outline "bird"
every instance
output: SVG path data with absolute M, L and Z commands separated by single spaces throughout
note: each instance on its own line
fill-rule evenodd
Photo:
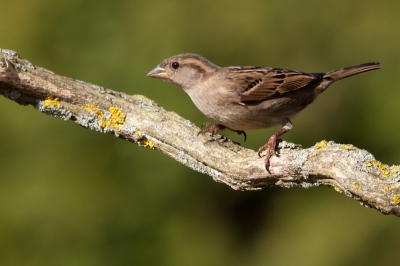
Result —
M 222 130 L 227 129 L 243 135 L 246 141 L 246 130 L 252 130 L 268 128 L 280 125 L 283 127 L 270 137 L 267 143 L 258 149 L 258 156 L 262 158 L 262 154 L 265 150 L 265 168 L 270 174 L 270 158 L 276 154 L 276 146 L 281 141 L 280 137 L 293 128 L 291 120 L 310 104 L 323 92 L 336 81 L 355 75 L 381 68 L 381 63 L 377 62 L 366 63 L 324 73 L 308 73 L 286 69 L 270 67 L 240 66 L 220 67 L 200 55 L 189 53 L 184 53 L 167 58 L 149 72 L 146 76 L 173 82 L 185 91 L 199 110 L 209 118 L 217 122 L 217 124 L 205 123 L 206 128 L 202 130 L 197 134 L 204 134 L 208 132 L 215 134 Z

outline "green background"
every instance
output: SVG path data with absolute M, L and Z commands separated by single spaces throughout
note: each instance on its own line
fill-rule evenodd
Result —
M 110 135 L 86 130 L 69 121 L 65 122 L 0 97 L 0 265 L 357 265 L 395 265 L 398 261 L 400 226 L 398 218 L 365 208 L 331 188 L 293 189 L 270 188 L 254 192 L 240 192 L 215 182 L 209 177 L 192 171 L 159 152 L 142 148 Z M 58 74 L 93 83 L 129 94 L 142 94 L 199 125 L 209 120 L 197 110 L 183 91 L 175 85 L 146 77 L 147 72 L 167 57 L 184 52 L 198 53 L 220 66 L 239 65 L 255 65 L 287 68 L 309 72 L 320 72 L 371 61 L 381 61 L 383 70 L 339 81 L 293 121 L 294 129 L 283 138 L 308 147 L 323 139 L 352 144 L 372 152 L 378 160 L 388 164 L 399 164 L 400 62 L 400 1 L 177 1 L 78 1 L 14 0 L 1 2 L 0 48 L 11 49 L 34 64 L 51 70 Z M 257 149 L 279 128 L 249 132 L 245 147 Z M 233 140 L 242 142 L 242 137 L 230 132 L 224 132 Z

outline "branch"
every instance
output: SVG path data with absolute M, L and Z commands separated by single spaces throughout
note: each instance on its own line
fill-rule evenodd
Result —
M 400 178 L 398 165 L 390 167 L 375 160 L 372 154 L 351 145 L 344 145 L 323 141 L 307 149 L 302 149 L 291 143 L 281 142 L 278 151 L 279 155 L 271 158 L 270 174 L 264 169 L 264 160 L 258 157 L 255 151 L 244 148 L 221 136 L 196 136 L 199 129 L 194 124 L 172 112 L 168 112 L 147 97 L 140 95 L 131 96 L 102 87 L 70 78 L 59 76 L 48 70 L 35 66 L 27 60 L 21 58 L 13 51 L 0 49 L 0 94 L 22 105 L 32 105 L 41 112 L 65 120 L 71 120 L 80 126 L 105 133 L 109 132 L 118 137 L 148 148 L 159 150 L 195 171 L 210 175 L 215 181 L 224 183 L 237 190 L 255 190 L 273 186 L 306 188 L 323 185 L 332 186 L 337 191 L 360 202 L 363 206 L 375 208 L 382 213 L 400 216 Z

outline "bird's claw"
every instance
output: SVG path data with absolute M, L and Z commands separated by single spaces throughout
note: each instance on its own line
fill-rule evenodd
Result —
M 244 141 L 246 141 L 247 137 L 246 133 L 244 132 L 246 131 L 242 131 L 238 130 L 239 131 L 233 130 L 234 131 L 238 134 L 241 135 L 243 134 L 244 136 Z
M 276 135 L 272 135 L 269 140 L 266 144 L 259 148 L 258 152 L 258 156 L 261 158 L 262 157 L 261 154 L 263 151 L 267 150 L 266 156 L 265 159 L 265 167 L 268 172 L 269 173 L 270 173 L 269 169 L 270 165 L 270 159 L 274 154 L 275 156 L 276 152 L 275 150 L 278 143 L 282 141 L 279 137 L 278 140 Z
M 228 129 L 235 132 L 240 135 L 244 134 L 244 141 L 246 141 L 247 137 L 245 131 L 238 130 L 234 130 L 226 127 L 220 124 L 216 125 L 209 122 L 204 122 L 201 127 L 201 128 L 205 128 L 197 133 L 197 137 L 198 136 L 201 134 L 210 133 L 213 135 L 220 131 L 225 130 L 223 129 Z

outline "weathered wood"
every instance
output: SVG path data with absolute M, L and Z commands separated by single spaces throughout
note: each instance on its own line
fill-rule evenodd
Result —
M 59 76 L 48 70 L 35 66 L 27 60 L 20 58 L 15 51 L 0 49 L 0 94 L 22 105 L 32 105 L 41 112 L 66 120 L 72 120 L 83 127 L 105 133 L 109 132 L 118 137 L 148 148 L 161 151 L 195 171 L 210 175 L 215 181 L 224 183 L 237 190 L 255 190 L 270 186 L 292 187 L 297 186 L 305 188 L 323 185 L 332 186 L 336 190 L 358 201 L 364 206 L 374 208 L 385 214 L 400 216 L 400 179 L 398 166 L 388 166 L 379 162 L 368 152 L 349 145 L 343 145 L 330 142 L 321 142 L 307 149 L 302 149 L 292 143 L 280 142 L 279 157 L 273 156 L 271 160 L 270 174 L 264 169 L 264 160 L 258 157 L 255 151 L 244 148 L 221 136 L 196 136 L 199 129 L 192 123 L 173 112 L 168 112 L 147 97 L 140 95 L 131 96 L 92 84 L 66 77 Z

